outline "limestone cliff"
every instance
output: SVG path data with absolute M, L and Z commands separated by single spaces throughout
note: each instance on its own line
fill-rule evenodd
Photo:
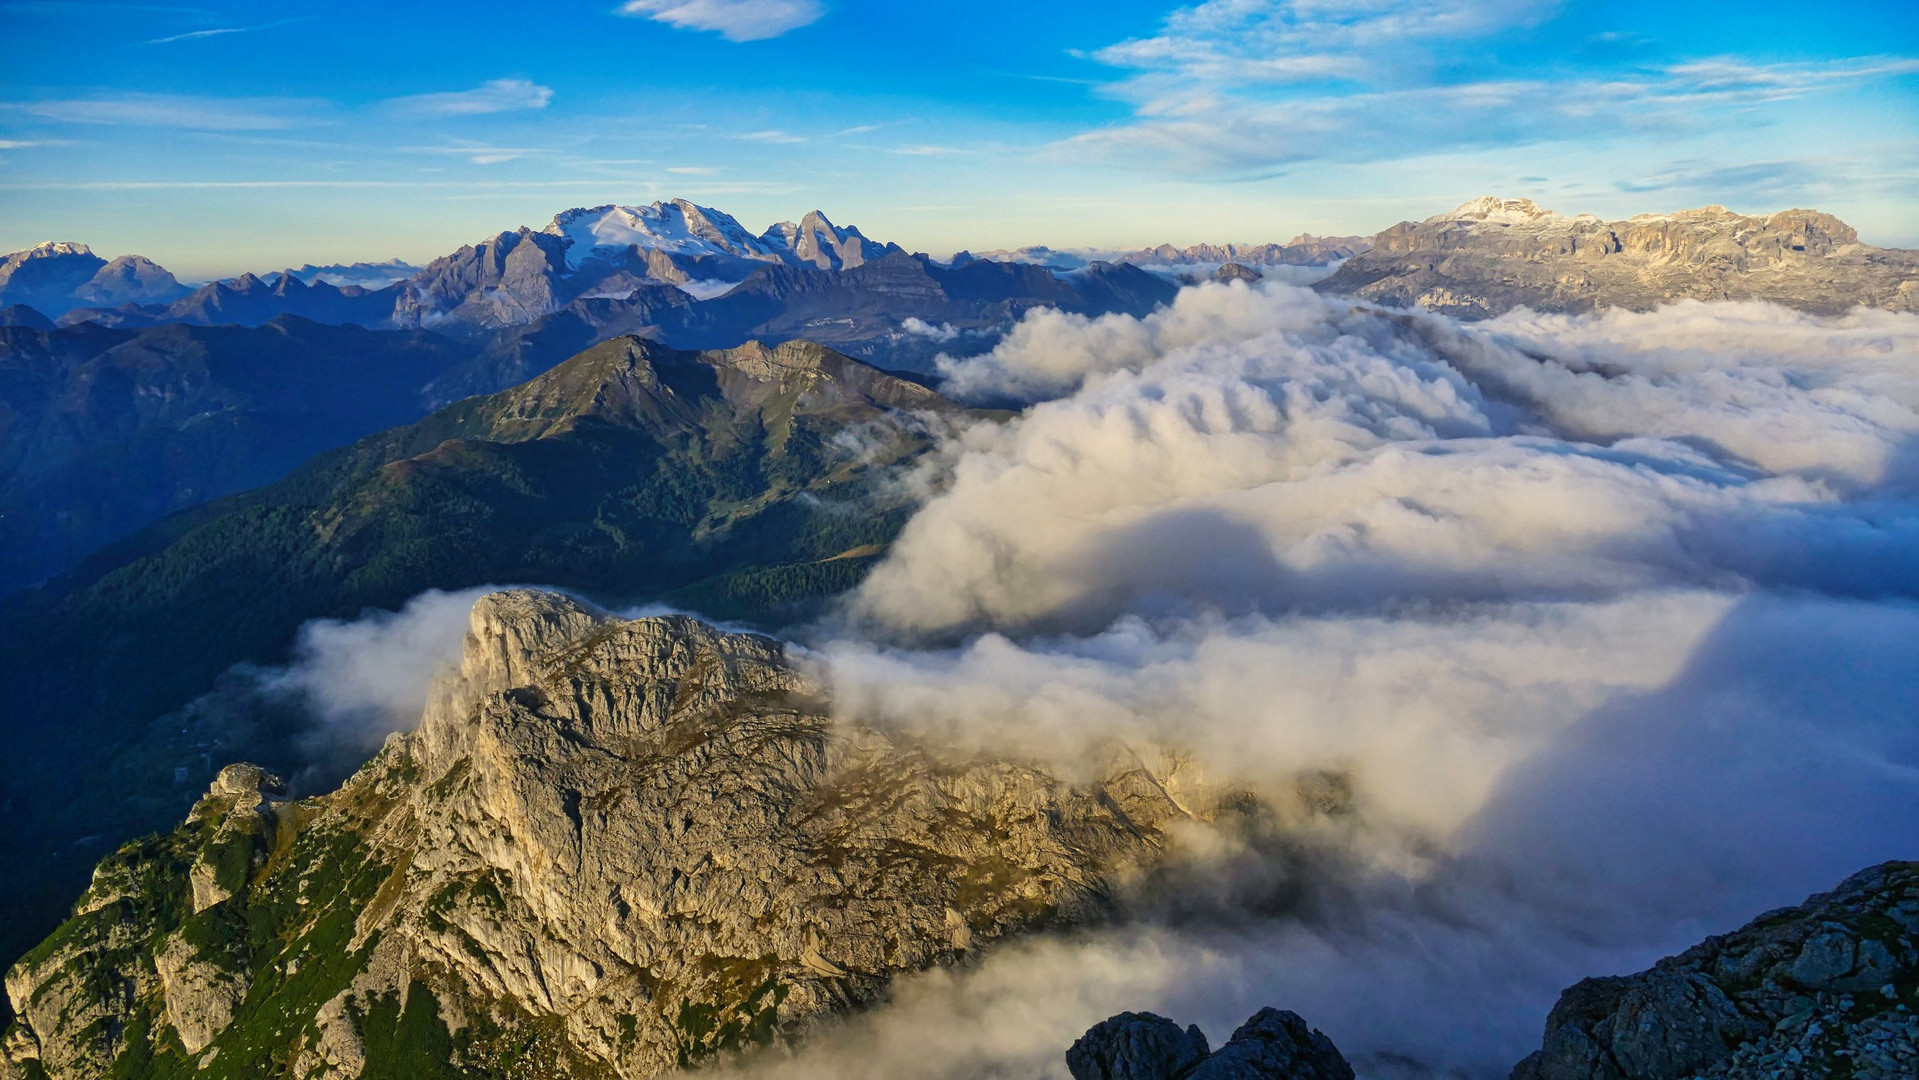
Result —
M 1859 305 L 1902 311 L 1919 311 L 1919 252 L 1865 246 L 1852 228 L 1833 216 L 1811 210 L 1789 210 L 1763 217 L 1745 216 L 1717 206 L 1610 222 L 1589 214 L 1567 216 L 1543 209 L 1528 200 L 1485 197 L 1419 223 L 1403 222 L 1373 237 L 1371 249 L 1355 256 L 1314 287 L 1320 291 L 1470 318 L 1490 317 L 1520 306 L 1551 312 L 1584 312 L 1612 306 L 1643 310 L 1680 300 L 1766 300 L 1817 314 L 1839 313 Z
M 296 802 L 278 798 L 275 780 L 245 765 L 228 768 L 179 830 L 130 845 L 103 862 L 70 921 L 8 974 L 7 989 L 19 1017 L 0 1051 L 0 1075 L 76 1080 L 106 1075 L 230 1077 L 654 1076 L 725 1049 L 763 1042 L 878 995 L 896 974 L 951 961 L 1012 933 L 1100 915 L 1119 876 L 1157 852 L 1163 824 L 1185 812 L 1138 766 L 1077 785 L 1016 762 L 943 762 L 896 736 L 831 720 L 818 689 L 770 638 L 721 632 L 682 616 L 619 622 L 557 595 L 522 591 L 492 595 L 476 605 L 460 671 L 442 676 L 418 730 L 391 737 L 379 755 L 335 793 Z

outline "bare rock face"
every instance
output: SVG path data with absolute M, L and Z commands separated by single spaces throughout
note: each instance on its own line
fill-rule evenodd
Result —
M 272 800 L 270 777 L 230 768 L 181 830 L 110 857 L 71 921 L 8 977 L 19 1019 L 3 1052 L 17 1065 L 31 1059 L 53 1080 L 94 1076 L 145 1059 L 205 1077 L 286 1074 L 298 1077 L 567 1075 L 653 1077 L 718 1052 L 764 1042 L 879 995 L 895 975 L 954 960 L 1015 933 L 1103 915 L 1116 879 L 1157 856 L 1163 823 L 1186 814 L 1135 764 L 1093 783 L 1073 784 L 1017 762 L 945 762 L 888 733 L 833 721 L 819 690 L 770 638 L 721 632 L 683 616 L 618 622 L 562 596 L 518 590 L 478 602 L 460 669 L 440 678 L 419 729 L 396 737 L 337 793 L 292 804 Z M 205 863 L 223 895 L 194 889 L 193 868 Z
M 1263 274 L 1256 270 L 1236 262 L 1229 262 L 1220 266 L 1213 275 L 1213 280 L 1221 282 L 1242 281 L 1250 283 L 1263 279 Z
M 1144 1080 L 1182 1076 L 1210 1055 L 1209 1043 L 1196 1025 L 1181 1029 L 1177 1023 L 1154 1013 L 1120 1013 L 1092 1027 L 1067 1050 L 1066 1059 L 1073 1080 Z
M 1182 1030 L 1174 1021 L 1149 1013 L 1121 1013 L 1093 1027 L 1067 1050 L 1066 1061 L 1073 1080 L 1353 1080 L 1353 1070 L 1330 1040 L 1293 1013 L 1266 1007 L 1239 1027 L 1228 1042 L 1215 1053 L 1209 1052 L 1206 1039 L 1195 1025 Z
M 1861 245 L 1855 231 L 1837 218 L 1813 210 L 1788 210 L 1766 217 L 1744 216 L 1716 206 L 1608 223 L 1594 215 L 1563 216 L 1526 201 L 1484 197 L 1422 222 L 1404 222 L 1373 237 L 1371 250 L 1352 257 L 1315 289 L 1405 307 L 1417 306 L 1465 318 L 1490 317 L 1520 306 L 1551 312 L 1583 312 L 1609 307 L 1643 310 L 1680 300 L 1767 300 L 1817 314 L 1839 313 L 1859 305 L 1902 311 L 1919 311 L 1919 252 Z
M 1543 1047 L 1514 1069 L 1513 1080 L 1678 1080 L 1695 1076 L 1742 1080 L 1831 1077 L 1884 1080 L 1919 1074 L 1919 863 L 1887 863 L 1851 877 L 1832 892 L 1815 896 L 1802 905 L 1765 914 L 1732 934 L 1714 937 L 1635 976 L 1587 979 L 1567 990 L 1549 1015 Z

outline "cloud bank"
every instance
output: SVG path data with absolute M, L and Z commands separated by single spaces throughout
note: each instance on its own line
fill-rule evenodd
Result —
M 1907 704 L 1919 690 L 1919 318 L 1866 311 L 1822 319 L 1749 303 L 1571 317 L 1518 312 L 1480 325 L 1357 306 L 1281 285 L 1201 285 L 1146 319 L 1033 313 L 990 354 L 944 367 L 953 393 L 1033 402 L 1016 420 L 960 432 L 947 445 L 945 481 L 811 652 L 846 716 L 920 733 L 963 753 L 1023 754 L 1090 776 L 1118 743 L 1148 758 L 1173 748 L 1207 784 L 1258 791 L 1276 810 L 1284 847 L 1221 825 L 1176 838 L 1172 882 L 1140 886 L 1127 926 L 1013 948 L 974 968 L 904 981 L 889 1007 L 827 1033 L 796 1055 L 741 1063 L 754 1076 L 1061 1075 L 1059 1053 L 1087 1024 L 1125 1007 L 1198 1019 L 1216 1039 L 1262 1004 L 1300 1010 L 1375 1075 L 1500 1076 L 1533 1047 L 1557 991 L 1586 975 L 1628 971 L 1886 858 L 1919 856 L 1919 745 Z M 1303 812 L 1287 798 L 1312 777 L 1337 777 L 1344 804 L 1332 815 Z

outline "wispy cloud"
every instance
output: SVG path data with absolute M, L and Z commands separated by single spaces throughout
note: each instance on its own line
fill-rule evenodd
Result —
M 1493 31 L 1538 23 L 1557 11 L 1561 0 L 1412 0 L 1400 3 L 1325 3 L 1318 0 L 1208 0 L 1171 13 L 1159 34 L 1110 46 L 1093 53 L 1094 58 L 1111 65 L 1206 81 L 1292 82 L 1356 77 L 1402 64 L 1409 54 L 1434 43 L 1478 37 Z
M 252 26 L 222 27 L 191 31 L 153 39 L 143 43 L 147 45 L 158 45 L 235 34 L 271 29 L 291 24 L 310 20 L 313 16 L 300 16 Z
M 549 153 L 546 149 L 522 147 L 504 147 L 472 140 L 455 140 L 447 144 L 428 146 L 409 146 L 399 148 L 402 152 L 463 157 L 472 164 L 485 165 L 498 164 Z
M 1903 57 L 1862 57 L 1768 64 L 1733 58 L 1710 58 L 1604 75 L 1534 63 L 1507 76 L 1476 52 L 1484 43 L 1555 18 L 1563 0 L 1340 0 L 1208 0 L 1172 12 L 1157 33 L 1078 55 L 1119 69 L 1101 90 L 1132 107 L 1132 119 L 1054 145 L 1056 157 L 1142 163 L 1213 177 L 1270 177 L 1281 167 L 1306 160 L 1364 162 L 1616 133 L 1685 132 L 1695 135 L 1740 111 L 1919 70 L 1919 60 Z M 1460 62 L 1479 77 L 1463 83 L 1445 75 L 1462 69 Z
M 629 0 L 618 9 L 621 14 L 645 18 L 683 29 L 714 31 L 731 41 L 742 42 L 773 38 L 817 21 L 825 14 L 825 6 L 818 0 Z
M 13 112 L 56 122 L 98 125 L 164 127 L 214 131 L 272 130 L 290 127 L 304 114 L 310 114 L 325 103 L 302 99 L 248 99 L 136 93 L 92 98 L 0 103 L 0 111 Z
M 777 144 L 793 144 L 807 142 L 807 137 L 793 134 L 782 130 L 770 129 L 740 134 L 736 137 L 743 140 Z
M 476 88 L 464 91 L 432 93 L 389 99 L 387 105 L 406 114 L 420 116 L 455 116 L 482 115 L 511 111 L 544 109 L 555 95 L 552 89 L 525 79 L 508 78 L 491 80 Z
M 1834 179 L 1831 161 L 1817 167 L 1805 161 L 1782 160 L 1723 165 L 1695 161 L 1675 163 L 1637 179 L 1620 181 L 1614 185 L 1621 191 L 1631 193 L 1695 190 L 1710 192 L 1719 197 L 1731 192 L 1758 198 L 1794 195 Z

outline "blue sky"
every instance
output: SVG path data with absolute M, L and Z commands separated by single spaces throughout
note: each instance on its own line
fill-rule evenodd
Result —
M 866 0 L 659 0 L 523 3 L 101 3 L 28 0 L 0 5 L 0 251 L 58 238 L 154 257 L 188 278 L 357 258 L 426 258 L 573 206 L 684 196 L 730 211 L 753 230 L 813 208 L 914 249 L 1286 240 L 1297 232 L 1366 233 L 1488 193 L 1531 197 L 1555 209 L 1621 215 L 1719 202 L 1749 213 L 1809 205 L 1840 214 L 1871 242 L 1919 247 L 1919 3 L 1869 0 L 1845 4 L 1512 0 L 1209 0 L 870 2 Z

